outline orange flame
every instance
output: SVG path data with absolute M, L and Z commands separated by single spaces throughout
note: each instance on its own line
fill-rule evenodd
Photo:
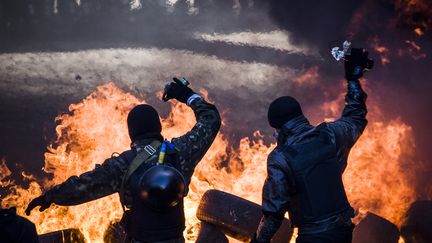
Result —
M 60 124 L 56 129 L 58 138 L 54 145 L 50 145 L 45 156 L 45 171 L 53 174 L 53 178 L 40 184 L 32 180 L 28 189 L 15 185 L 10 186 L 11 192 L 2 202 L 2 207 L 17 206 L 19 215 L 24 215 L 24 210 L 30 200 L 42 193 L 41 187 L 46 188 L 63 181 L 73 175 L 78 175 L 95 167 L 96 163 L 101 163 L 115 151 L 121 152 L 129 148 L 129 141 L 126 124 L 127 113 L 134 105 L 146 102 L 122 91 L 110 83 L 99 87 L 80 103 L 69 106 L 70 113 L 56 117 Z M 414 199 L 414 193 L 409 182 L 409 176 L 403 169 L 404 161 L 413 151 L 411 128 L 399 120 L 385 122 L 374 118 L 381 118 L 376 114 L 368 116 L 373 118 L 367 129 L 352 151 L 344 180 L 348 194 L 353 206 L 363 212 L 372 211 L 398 224 L 407 207 Z M 195 241 L 199 228 L 195 212 L 202 194 L 207 190 L 213 188 L 229 192 L 257 203 L 261 203 L 261 190 L 266 174 L 266 158 L 275 145 L 265 145 L 262 135 L 257 130 L 252 138 L 243 138 L 238 149 L 234 150 L 229 142 L 220 133 L 216 138 L 214 143 L 196 169 L 190 185 L 190 192 L 185 201 L 185 210 L 187 221 L 185 236 L 188 242 Z M 102 242 L 103 233 L 111 221 L 121 217 L 122 212 L 117 194 L 87 203 L 71 207 L 52 206 L 41 214 L 35 209 L 28 218 L 36 224 L 39 234 L 66 228 L 80 228 L 89 242 Z M 183 134 L 191 128 L 195 122 L 192 111 L 184 104 L 173 102 L 171 112 L 167 118 L 162 119 L 164 135 L 169 139 Z M 3 161 L 0 167 L 0 178 L 2 182 L 8 175 L 8 170 Z M 220 161 L 229 161 L 227 166 L 222 166 Z M 335 108 L 335 102 L 326 106 Z
M 428 0 L 396 0 L 395 3 L 395 9 L 398 16 L 398 21 L 405 25 L 413 28 L 415 33 L 419 36 L 423 36 L 426 32 L 430 30 L 432 26 L 432 20 L 430 17 L 432 13 L 431 2 Z
M 420 28 L 415 28 L 414 31 L 418 36 L 423 36 L 424 34 L 423 30 Z
M 7 166 L 5 160 L 3 159 L 1 160 L 0 169 L 0 185 L 1 187 L 5 187 L 9 186 L 10 182 L 10 180 L 5 180 L 7 177 L 11 175 L 11 172 Z
M 369 122 L 364 132 L 351 151 L 348 161 L 348 166 L 343 177 L 345 188 L 351 205 L 357 210 L 359 214 L 355 221 L 358 222 L 362 219 L 366 212 L 369 211 L 384 217 L 398 226 L 402 225 L 403 217 L 409 206 L 416 198 L 413 186 L 410 182 L 414 180 L 415 163 L 412 160 L 415 150 L 415 144 L 411 127 L 404 123 L 399 119 L 385 121 L 378 106 L 369 104 L 368 107 L 369 112 L 367 117 Z M 342 109 L 343 99 L 343 95 L 340 95 L 338 99 L 333 101 L 324 103 L 324 107 L 328 115 L 332 118 L 326 118 L 327 121 L 334 120 Z
M 373 37 L 371 41 L 371 46 L 380 56 L 381 63 L 384 65 L 390 63 L 390 57 L 389 59 L 390 52 L 388 48 L 381 44 L 379 39 L 377 37 Z

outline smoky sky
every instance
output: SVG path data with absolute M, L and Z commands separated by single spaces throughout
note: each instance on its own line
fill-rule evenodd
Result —
M 304 104 L 306 113 L 314 119 L 322 118 L 322 114 L 315 114 L 311 112 L 324 101 L 335 99 L 340 95 L 341 88 L 334 83 L 343 79 L 343 67 L 335 62 L 329 54 L 330 48 L 349 38 L 354 46 L 367 48 L 375 61 L 375 68 L 368 75 L 368 89 L 373 90 L 373 100 L 379 103 L 387 120 L 399 117 L 413 128 L 417 149 L 416 159 L 426 166 L 418 178 L 426 178 L 432 171 L 430 145 L 432 114 L 430 92 L 432 88 L 430 73 L 432 48 L 430 23 L 428 16 L 432 7 L 430 1 L 419 1 L 423 5 L 406 10 L 408 1 L 373 0 L 351 1 L 328 0 L 324 1 L 246 0 L 195 0 L 193 5 L 186 1 L 178 1 L 171 7 L 161 0 L 141 1 L 141 8 L 132 11 L 128 0 L 81 0 L 79 5 L 74 0 L 59 0 L 55 6 L 53 0 L 30 1 L 5 0 L 0 2 L 0 53 L 7 54 L 43 53 L 49 61 L 30 55 L 31 60 L 21 60 L 7 57 L 7 68 L 1 68 L 0 122 L 1 126 L 0 153 L 15 170 L 39 171 L 42 165 L 44 148 L 53 140 L 56 115 L 67 111 L 67 106 L 85 97 L 99 84 L 113 80 L 121 87 L 139 94 L 144 87 L 152 87 L 145 95 L 156 105 L 156 99 L 153 94 L 162 84 L 161 80 L 176 75 L 168 72 L 177 72 L 196 80 L 208 80 L 195 86 L 207 89 L 224 109 L 233 139 L 249 135 L 258 128 L 266 133 L 270 133 L 265 116 L 267 105 L 273 99 L 288 92 L 297 97 Z M 191 38 L 196 33 L 268 32 L 282 29 L 289 33 L 293 43 L 318 50 L 319 56 L 313 56 L 265 47 L 238 45 L 220 41 L 206 42 Z M 224 65 L 198 73 L 194 68 L 179 68 L 183 65 L 187 66 L 189 53 L 212 57 L 235 63 L 259 63 L 266 65 L 263 70 L 277 70 L 267 77 L 249 76 L 245 73 L 232 75 L 239 79 L 230 81 L 233 85 L 225 82 L 228 70 Z M 164 54 L 159 58 L 158 72 L 146 72 L 131 64 L 127 52 L 107 56 L 105 49 L 154 48 L 167 50 L 166 58 L 178 58 L 170 61 L 179 63 L 164 69 Z M 283 77 L 292 78 L 316 66 L 318 85 L 300 88 L 286 83 Z M 64 63 L 77 68 L 57 68 L 53 57 L 62 56 Z M 240 107 L 228 106 L 241 101 L 254 108 L 247 113 Z M 133 73 L 142 74 L 132 83 L 125 82 Z M 254 67 L 240 67 L 228 71 L 240 70 L 251 73 Z M 31 68 L 44 63 L 43 73 Z M 116 61 L 129 72 L 116 70 Z M 142 77 L 147 79 L 147 84 L 140 86 L 138 80 Z M 110 57 L 103 66 L 96 60 Z M 50 92 L 39 92 L 40 87 L 33 83 L 46 85 L 42 89 Z M 384 55 L 389 59 L 389 63 L 381 62 Z M 414 33 L 415 28 L 420 28 L 421 35 Z M 28 68 L 19 63 L 32 63 Z M 419 180 L 418 184 L 427 183 L 426 179 Z M 161 107 L 162 113 L 168 109 Z M 84 60 L 79 57 L 90 57 Z

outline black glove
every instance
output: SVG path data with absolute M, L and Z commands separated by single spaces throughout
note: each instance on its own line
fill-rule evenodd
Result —
M 41 212 L 49 208 L 52 203 L 46 200 L 45 196 L 43 195 L 36 198 L 35 198 L 30 202 L 25 211 L 26 215 L 30 215 L 30 213 L 35 207 L 40 206 L 40 207 L 39 211 Z
M 175 82 L 171 82 L 165 86 L 164 94 L 163 99 L 164 101 L 168 101 L 170 99 L 174 98 L 183 103 L 186 103 L 189 97 L 190 97 L 194 94 L 196 94 L 190 88 L 185 85 Z
M 368 57 L 368 52 L 363 49 L 357 48 L 352 48 L 351 50 L 351 54 L 346 56 L 345 57 L 345 78 L 348 80 L 355 80 L 361 78 L 365 69 L 372 69 L 373 65 L 373 60 Z

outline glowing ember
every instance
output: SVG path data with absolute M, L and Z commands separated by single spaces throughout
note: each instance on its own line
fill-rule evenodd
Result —
M 395 3 L 395 9 L 398 15 L 398 21 L 402 23 L 407 26 L 412 27 L 417 35 L 421 36 L 431 29 L 432 25 L 432 20 L 430 17 L 432 13 L 431 3 L 430 0 L 396 0 Z
M 417 60 L 422 59 L 427 57 L 427 54 L 423 52 L 421 46 L 419 45 L 414 41 L 409 40 L 405 40 L 405 44 L 407 44 L 407 47 L 408 48 L 399 50 L 398 53 L 400 56 L 405 55 L 407 55 L 411 57 L 412 59 Z
M 5 187 L 7 187 L 9 185 L 10 181 L 4 179 L 11 175 L 11 171 L 8 168 L 4 160 L 1 160 L 0 169 L 0 186 Z
M 407 40 L 406 39 L 405 43 L 409 44 L 411 47 L 418 51 L 422 50 L 421 49 L 421 48 L 416 42 Z
M 424 34 L 424 33 L 421 28 L 415 28 L 414 31 L 418 36 L 423 36 Z
M 379 53 L 381 62 L 384 65 L 390 63 L 389 53 L 389 49 L 380 43 L 379 39 L 376 37 L 374 38 L 372 38 L 371 43 L 372 48 L 378 53 Z
M 101 163 L 115 151 L 121 152 L 129 148 L 129 139 L 127 134 L 126 117 L 129 110 L 135 105 L 144 101 L 120 90 L 111 83 L 101 86 L 81 102 L 70 106 L 70 112 L 56 117 L 60 124 L 56 129 L 58 140 L 47 148 L 49 152 L 45 154 L 45 171 L 53 174 L 53 178 L 39 184 L 30 177 L 26 177 L 31 181 L 28 190 L 12 184 L 11 193 L 2 200 L 2 207 L 17 206 L 19 215 L 24 215 L 24 209 L 31 199 L 41 194 L 41 188 L 47 188 L 63 181 L 70 176 L 80 174 L 95 167 L 96 163 Z M 403 170 L 404 161 L 409 158 L 413 150 L 411 128 L 399 120 L 383 122 L 376 110 L 372 109 L 369 117 L 370 123 L 364 134 L 352 151 L 344 180 L 348 194 L 353 206 L 361 212 L 372 211 L 399 225 L 402 216 L 415 195 L 409 183 L 408 173 Z M 185 202 L 187 225 L 185 235 L 188 242 L 195 241 L 199 229 L 195 213 L 201 196 L 206 190 L 214 188 L 232 193 L 257 203 L 261 203 L 261 190 L 266 174 L 266 157 L 275 145 L 267 146 L 263 141 L 263 137 L 259 132 L 255 132 L 253 138 L 243 138 L 237 151 L 220 133 L 204 158 L 196 169 L 190 187 L 190 192 Z M 29 219 L 36 223 L 39 234 L 66 228 L 80 228 L 89 242 L 102 242 L 103 234 L 110 221 L 121 218 L 122 212 L 117 194 L 74 207 L 53 206 L 44 212 L 33 211 Z M 190 129 L 195 122 L 192 111 L 183 104 L 173 102 L 171 114 L 163 120 L 164 134 L 168 139 L 181 135 Z M 3 162 L 0 166 L 0 178 L 2 184 L 10 172 Z M 336 111 L 336 101 L 325 105 L 329 112 Z M 229 161 L 227 166 L 222 166 L 221 161 Z M 341 106 L 344 101 L 338 100 Z

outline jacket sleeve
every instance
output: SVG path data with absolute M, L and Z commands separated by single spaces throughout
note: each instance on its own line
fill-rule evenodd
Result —
M 367 114 L 366 102 L 367 94 L 363 90 L 358 80 L 348 81 L 348 88 L 347 93 L 345 97 L 345 102 L 346 104 L 342 113 L 342 117 L 337 120 L 333 122 L 328 123 L 328 127 L 332 130 L 335 136 L 335 141 L 338 147 L 342 149 L 347 152 L 354 144 L 360 136 L 364 130 L 367 124 L 366 114 Z
M 180 157 L 179 160 L 179 167 L 188 182 L 192 175 L 195 167 L 205 154 L 214 140 L 221 126 L 221 119 L 217 108 L 213 105 L 207 102 L 202 98 L 200 97 L 193 100 L 190 105 L 194 112 L 196 119 L 196 123 L 192 130 L 180 137 L 172 139 L 172 142 L 179 152 Z
M 98 165 L 94 170 L 84 173 L 79 176 L 73 176 L 69 178 L 64 182 L 52 188 L 45 193 L 45 197 L 47 201 L 60 205 L 66 206 L 77 205 L 101 198 L 119 191 L 121 184 L 123 174 L 127 171 L 128 165 L 124 159 L 120 157 L 113 157 L 106 160 L 102 165 Z
M 274 151 L 268 156 L 267 169 L 267 177 L 263 187 L 262 204 L 263 216 L 256 233 L 257 242 L 269 242 L 280 226 L 290 203 L 290 194 L 294 187 L 293 177 L 291 175 L 291 171 L 283 155 L 279 152 Z

